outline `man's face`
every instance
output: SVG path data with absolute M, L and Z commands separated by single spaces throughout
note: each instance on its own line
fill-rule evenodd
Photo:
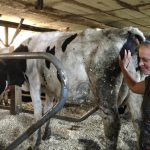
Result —
M 146 75 L 150 75 L 150 47 L 144 46 L 146 45 L 141 45 L 139 49 L 139 54 L 140 60 L 139 65 L 142 72 Z

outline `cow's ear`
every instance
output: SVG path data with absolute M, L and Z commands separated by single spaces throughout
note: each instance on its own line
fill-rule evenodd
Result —
M 143 42 L 143 38 L 140 36 L 139 35 L 135 35 L 135 38 L 139 41 L 137 42 L 142 43 Z
M 139 42 L 137 38 L 133 33 L 129 32 L 128 33 L 128 37 L 126 42 L 121 49 L 120 52 L 121 59 L 123 59 L 124 55 L 124 51 L 126 50 L 130 50 L 131 51 L 131 55 L 133 55 L 137 53 L 137 49 L 138 49 Z

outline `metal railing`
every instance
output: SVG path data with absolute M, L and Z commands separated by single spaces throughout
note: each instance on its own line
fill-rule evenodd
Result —
M 22 134 L 13 142 L 5 149 L 7 150 L 13 150 L 15 148 L 25 140 L 38 129 L 46 122 L 51 118 L 58 112 L 59 112 L 64 105 L 65 104 L 68 93 L 68 89 L 67 85 L 68 83 L 67 76 L 65 72 L 61 62 L 54 56 L 50 54 L 42 52 L 14 52 L 16 53 L 6 54 L 2 54 L 0 55 L 0 59 L 45 59 L 51 62 L 56 68 L 60 76 L 61 81 L 61 85 L 60 100 L 54 107 L 50 110 L 38 121 L 34 124 L 32 125 Z

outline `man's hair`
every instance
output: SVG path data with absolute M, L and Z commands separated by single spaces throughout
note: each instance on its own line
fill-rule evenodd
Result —
M 146 40 L 141 43 L 142 44 L 150 44 L 150 40 Z
M 143 41 L 143 43 L 148 44 L 150 44 L 150 40 L 147 40 Z
M 147 47 L 150 47 L 150 40 L 146 40 L 142 42 L 141 45 L 143 45 Z

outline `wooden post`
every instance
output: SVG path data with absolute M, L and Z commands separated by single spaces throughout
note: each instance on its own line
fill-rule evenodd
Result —
M 35 8 L 39 10 L 42 10 L 43 8 L 43 0 L 37 0 Z
M 5 27 L 5 46 L 8 47 L 9 46 L 8 43 L 8 27 Z
M 21 30 L 20 28 L 24 20 L 23 17 L 18 25 L 17 29 L 16 27 L 16 32 L 14 34 L 10 43 L 8 44 L 11 45 L 12 44 L 16 37 L 19 33 Z
M 22 91 L 20 87 L 19 86 L 15 86 L 15 95 L 16 105 L 18 112 L 18 113 L 22 111 Z
M 16 86 L 11 86 L 10 97 L 11 101 L 10 99 L 10 113 L 11 115 L 15 115 L 19 113 L 22 108 L 22 98 L 21 91 L 20 87 Z

